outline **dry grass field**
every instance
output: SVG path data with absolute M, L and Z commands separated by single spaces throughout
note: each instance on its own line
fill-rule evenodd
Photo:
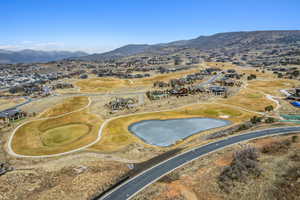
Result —
M 90 114 L 88 108 L 81 111 L 76 112 L 60 117 L 41 120 L 36 120 L 25 124 L 18 129 L 15 134 L 12 143 L 12 148 L 16 153 L 24 155 L 46 155 L 60 153 L 72 150 L 88 144 L 92 142 L 97 138 L 99 127 L 102 121 L 97 116 Z M 73 110 L 72 105 L 77 109 L 80 108 L 87 103 L 87 97 L 80 97 L 81 101 L 74 101 L 75 98 L 68 100 L 62 104 L 54 107 L 52 112 L 51 108 L 47 113 L 52 117 Z M 60 109 L 58 111 L 57 107 L 66 108 L 66 110 Z M 70 103 L 68 106 L 66 102 Z M 75 103 L 78 102 L 78 105 Z
M 89 79 L 81 80 L 75 83 L 77 87 L 79 87 L 81 92 L 105 92 L 116 89 L 123 88 L 131 87 L 131 82 L 128 80 L 113 78 L 93 78 Z
M 0 98 L 0 110 L 4 110 L 12 107 L 21 103 L 25 102 L 26 100 L 23 98 L 14 98 L 12 99 L 8 98 Z
M 245 109 L 251 110 L 253 111 L 264 112 L 264 109 L 266 106 L 273 105 L 273 107 L 276 107 L 276 103 L 266 98 L 265 95 L 258 91 L 253 90 L 246 88 L 247 89 L 242 89 L 238 94 L 233 96 L 226 99 L 224 99 L 218 100 L 218 102 L 227 104 L 241 107 Z
M 81 92 L 107 92 L 116 90 L 121 89 L 131 88 L 142 87 L 151 87 L 154 82 L 159 81 L 169 81 L 170 79 L 179 78 L 192 73 L 199 72 L 200 66 L 198 68 L 194 68 L 189 70 L 182 71 L 166 74 L 161 74 L 150 77 L 139 79 L 132 79 L 128 80 L 116 78 L 92 78 L 78 81 L 74 84 L 78 87 L 79 87 Z
M 282 95 L 279 90 L 283 89 L 287 89 L 296 87 L 299 85 L 299 81 L 295 80 L 279 79 L 275 79 L 271 80 L 255 80 L 249 81 L 248 86 L 250 88 L 255 90 L 265 92 L 263 93 L 270 94 L 275 96 L 279 96 Z
M 217 67 L 223 70 L 234 69 L 239 73 L 243 74 L 244 73 L 247 75 L 254 74 L 256 75 L 258 79 L 274 79 L 276 76 L 272 73 L 268 71 L 265 71 L 265 73 L 262 72 L 262 70 L 256 71 L 256 69 L 255 68 L 247 67 L 241 67 L 230 63 L 214 62 L 207 62 L 204 64 L 208 67 Z
M 156 112 L 152 112 L 144 114 L 137 114 L 123 117 L 112 120 L 107 125 L 104 129 L 102 138 L 97 144 L 93 145 L 90 149 L 95 150 L 106 152 L 110 152 L 119 150 L 125 147 L 130 144 L 138 143 L 149 146 L 135 136 L 129 132 L 128 127 L 131 124 L 141 120 L 160 119 L 188 118 L 197 117 L 203 117 L 218 118 L 222 119 L 226 118 L 234 123 L 236 123 L 247 120 L 253 115 L 250 113 L 238 110 L 238 109 L 223 105 L 211 104 L 198 104 L 196 105 L 188 106 L 176 110 L 168 111 Z M 188 142 L 190 138 L 198 136 L 194 135 L 184 141 Z
M 79 96 L 77 97 L 69 98 L 49 109 L 48 109 L 40 115 L 41 118 L 48 117 L 52 117 L 78 110 L 79 109 L 85 107 L 89 102 L 88 98 L 83 96 Z

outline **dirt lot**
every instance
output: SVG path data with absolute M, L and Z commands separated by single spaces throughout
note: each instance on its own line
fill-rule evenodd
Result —
M 17 169 L 0 176 L 0 200 L 17 200 L 21 199 L 32 200 L 51 200 L 56 199 L 77 200 L 90 199 L 95 195 L 102 192 L 119 179 L 124 174 L 128 171 L 126 164 L 96 155 L 84 153 L 83 154 L 71 155 L 56 159 L 35 161 L 27 160 L 11 160 L 10 163 Z M 30 164 L 38 161 L 39 164 Z

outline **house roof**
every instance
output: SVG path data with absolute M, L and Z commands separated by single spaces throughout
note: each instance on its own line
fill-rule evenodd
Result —
M 4 118 L 8 117 L 12 117 L 12 116 L 16 115 L 16 114 L 21 112 L 21 110 L 17 109 L 9 109 L 7 110 L 1 111 L 0 113 L 0 117 Z

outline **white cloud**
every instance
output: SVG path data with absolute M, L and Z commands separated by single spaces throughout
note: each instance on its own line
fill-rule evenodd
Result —
M 35 42 L 33 41 L 23 41 L 19 43 L 23 44 L 31 44 Z
M 28 40 L 24 41 L 9 43 L 0 43 L 0 49 L 8 50 L 17 51 L 25 49 L 39 50 L 50 51 L 55 51 L 55 50 L 59 51 L 63 50 L 70 51 L 84 51 L 88 53 L 101 53 L 109 51 L 119 47 L 118 45 L 110 45 L 100 44 L 98 45 L 96 44 L 84 46 L 81 46 L 77 44 L 73 45 L 67 45 L 61 42 L 51 41 L 47 42 L 31 41 Z
M 16 51 L 25 49 L 40 50 L 61 50 L 65 48 L 65 46 L 63 43 L 57 42 L 46 42 L 28 41 L 20 41 L 22 42 L 17 42 L 13 44 L 0 44 L 0 49 L 11 50 Z

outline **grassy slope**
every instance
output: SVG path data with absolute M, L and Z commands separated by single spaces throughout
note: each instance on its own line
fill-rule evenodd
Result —
M 48 117 L 58 116 L 59 115 L 77 110 L 87 105 L 89 101 L 87 97 L 81 96 L 77 96 L 79 97 L 75 97 L 67 99 L 60 104 L 56 105 L 53 107 L 49 109 L 48 109 L 40 115 L 41 118 Z
M 87 108 L 85 110 L 61 117 L 53 119 L 40 120 L 31 122 L 28 123 L 19 128 L 16 132 L 12 142 L 12 146 L 15 152 L 20 154 L 27 155 L 41 155 L 54 154 L 63 152 L 78 148 L 85 145 L 90 143 L 95 140 L 98 134 L 99 127 L 102 121 L 97 117 L 89 113 Z M 50 113 L 57 113 L 50 110 Z
M 265 107 L 271 105 L 275 106 L 276 108 L 276 104 L 272 101 L 268 99 L 261 93 L 260 92 L 248 89 L 244 89 L 237 94 L 237 95 L 230 97 L 226 99 L 219 100 L 219 102 L 232 105 L 237 106 L 254 111 L 256 111 L 263 112 Z
M 279 90 L 282 89 L 286 89 L 296 87 L 299 85 L 299 81 L 294 80 L 280 79 L 275 79 L 271 80 L 254 80 L 249 82 L 249 88 L 261 91 L 267 94 L 278 96 L 282 95 Z

